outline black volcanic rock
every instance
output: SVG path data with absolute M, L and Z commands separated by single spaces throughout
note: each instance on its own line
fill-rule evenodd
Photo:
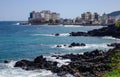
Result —
M 97 36 L 98 37 L 109 36 L 117 38 L 120 38 L 120 28 L 115 26 L 115 24 L 111 25 L 107 26 L 109 27 L 104 27 L 100 29 L 96 29 L 86 32 L 72 32 L 71 31 L 70 36 Z
M 58 47 L 58 48 L 63 46 L 60 45 L 55 46 Z
M 39 56 L 34 59 L 34 63 L 41 63 L 47 60 L 44 58 L 43 58 L 42 54 L 41 56 Z
M 120 48 L 120 43 L 113 43 L 111 44 L 106 45 L 112 47 Z
M 55 36 L 59 36 L 61 34 L 56 33 Z
M 91 36 L 111 36 L 116 37 L 120 36 L 120 28 L 115 26 L 116 25 L 109 25 L 111 26 L 100 28 L 102 29 L 95 29 L 91 31 L 88 31 L 88 35 Z
M 82 43 L 76 43 L 74 42 L 72 43 L 68 46 L 69 48 L 79 46 L 86 46 L 86 44 Z M 58 46 L 55 46 L 59 48 L 63 46 L 61 45 L 57 45 Z M 65 47 L 68 45 L 63 45 Z
M 40 69 L 45 69 L 50 70 L 56 67 L 57 67 L 57 62 L 47 61 L 45 57 L 44 59 L 43 56 L 39 56 L 35 58 L 34 61 L 23 60 L 16 62 L 15 66 L 13 67 L 20 67 L 26 70 Z
M 31 67 L 35 65 L 34 64 L 32 61 L 25 60 L 22 60 L 17 62 L 16 63 L 14 66 L 15 67 L 21 67 L 22 69 L 29 70 L 36 69 Z
M 9 63 L 9 61 L 5 60 L 4 59 L 4 63 Z
M 111 67 L 107 64 L 111 61 L 112 57 L 112 56 L 116 51 L 116 50 L 120 50 L 120 46 L 119 42 L 118 44 L 116 43 L 114 43 L 109 46 L 113 46 L 116 48 L 112 49 L 111 49 L 106 52 L 105 52 L 101 50 L 95 50 L 90 52 L 86 52 L 82 54 L 70 54 L 55 56 L 57 57 L 61 57 L 63 59 L 69 59 L 72 61 L 67 65 L 63 65 L 60 67 L 57 66 L 58 63 L 57 62 L 47 61 L 43 56 L 39 56 L 34 59 L 33 61 L 23 60 L 16 62 L 15 66 L 13 67 L 19 67 L 26 70 L 44 69 L 52 71 L 53 73 L 57 73 L 57 75 L 61 76 L 59 77 L 64 77 L 65 75 L 69 73 L 70 74 L 74 75 L 76 77 L 101 77 L 101 74 L 105 72 L 106 71 L 110 71 L 111 69 Z M 118 52 L 120 51 L 117 51 Z
M 74 43 L 74 42 L 70 44 L 69 47 L 81 46 L 85 46 L 85 44 L 83 43 L 79 44 L 81 43 Z
M 84 55 L 89 57 L 100 56 L 104 55 L 105 51 L 104 53 L 102 50 L 95 50 L 91 52 L 85 52 Z
M 72 32 L 71 31 L 70 36 L 87 36 L 89 35 L 85 32 Z

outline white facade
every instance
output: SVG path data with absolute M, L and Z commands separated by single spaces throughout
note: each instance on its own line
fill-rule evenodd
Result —
M 108 18 L 107 14 L 104 13 L 101 18 L 101 23 L 104 24 L 108 24 Z
M 40 12 L 37 12 L 33 11 L 32 14 L 32 18 L 30 19 L 44 19 L 45 21 L 49 21 L 51 19 L 55 21 L 56 20 L 60 20 L 60 14 L 58 13 L 52 12 L 48 10 L 44 10 Z
M 58 13 L 52 13 L 51 15 L 51 19 L 55 21 L 56 20 L 60 20 L 60 14 Z

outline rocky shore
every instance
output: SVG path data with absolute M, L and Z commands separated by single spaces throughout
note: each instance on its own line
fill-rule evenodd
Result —
M 99 36 L 97 37 L 102 36 L 109 36 L 117 38 L 120 38 L 120 28 L 116 26 L 115 25 L 115 24 L 111 25 L 110 25 L 106 27 L 104 27 L 100 29 L 96 29 L 86 32 L 72 32 L 71 31 L 70 36 Z
M 63 65 L 59 67 L 58 65 L 59 63 L 55 61 L 50 61 L 43 57 L 42 55 L 37 57 L 32 61 L 27 60 L 23 60 L 16 62 L 15 66 L 13 67 L 19 67 L 26 70 L 30 70 L 43 69 L 49 70 L 54 73 L 57 73 L 58 76 L 63 77 L 67 74 L 71 74 L 76 77 L 103 77 L 103 74 L 107 71 L 111 71 L 113 67 L 109 66 L 109 64 L 111 62 L 112 56 L 112 55 L 116 53 L 116 51 L 120 51 L 120 43 L 112 43 L 114 44 L 110 44 L 106 46 L 114 47 L 114 48 L 107 51 L 108 52 L 100 50 L 95 50 L 90 52 L 86 52 L 82 54 L 74 54 L 58 55 L 54 55 L 51 57 L 55 57 L 57 59 L 69 59 L 72 61 L 67 64 L 69 65 Z M 71 37 L 72 36 L 96 36 L 98 37 L 109 36 L 117 38 L 120 38 L 120 28 L 115 26 L 116 25 L 109 25 L 111 26 L 100 28 L 102 29 L 96 29 L 86 32 L 73 32 L 69 33 Z M 74 43 L 74 42 L 68 45 L 63 45 L 66 46 L 70 47 L 74 47 L 78 46 L 76 47 L 86 46 L 86 44 L 82 43 Z M 62 47 L 62 45 L 58 45 L 55 47 Z M 58 34 L 55 34 L 55 36 L 59 36 L 60 34 L 56 33 Z
M 107 71 L 108 71 L 112 70 L 112 66 L 111 68 L 108 64 L 111 60 L 112 57 L 111 57 L 116 51 L 120 50 L 120 44 L 115 43 L 107 46 L 113 46 L 114 48 L 115 49 L 111 49 L 106 52 L 101 50 L 95 50 L 90 52 L 86 52 L 82 54 L 71 54 L 61 55 L 57 55 L 56 58 L 69 59 L 72 61 L 67 65 L 63 65 L 60 67 L 57 66 L 58 62 L 53 61 L 49 61 L 44 58 L 43 56 L 39 56 L 37 57 L 32 61 L 27 60 L 23 60 L 16 62 L 16 63 L 14 67 L 19 67 L 26 70 L 27 70 L 44 69 L 52 71 L 53 73 L 57 73 L 57 75 L 61 76 L 59 77 L 64 77 L 65 74 L 71 74 L 76 77 L 102 77 L 103 74 Z
M 61 48 L 62 46 L 70 48 L 75 47 L 83 47 L 87 45 L 83 43 L 76 43 L 74 42 L 68 45 L 64 44 L 65 45 L 58 45 L 55 47 Z

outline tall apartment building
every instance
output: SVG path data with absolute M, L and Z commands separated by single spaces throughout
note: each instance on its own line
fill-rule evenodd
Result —
M 101 24 L 105 25 L 108 24 L 108 15 L 104 13 L 101 17 Z
M 51 18 L 51 11 L 47 10 L 44 10 L 40 12 L 41 18 L 45 20 L 45 21 L 49 21 Z
M 94 19 L 95 21 L 99 21 L 100 15 L 98 13 L 94 13 Z
M 95 15 L 90 12 L 86 12 L 86 13 L 81 14 L 81 17 L 84 23 L 92 24 L 92 23 L 95 19 Z M 97 17 L 96 16 L 96 18 L 97 18 Z
M 29 21 L 31 22 L 31 21 L 44 22 L 48 21 L 52 19 L 53 21 L 58 20 L 60 20 L 60 14 L 55 12 L 51 12 L 50 10 L 44 10 L 40 12 L 36 12 L 34 11 L 30 13 Z
M 60 14 L 58 13 L 53 12 L 52 14 L 51 12 L 51 18 L 53 21 L 58 20 L 60 20 Z

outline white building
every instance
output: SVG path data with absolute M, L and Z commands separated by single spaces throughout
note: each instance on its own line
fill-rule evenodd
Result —
M 108 18 L 107 14 L 104 13 L 101 18 L 101 24 L 105 25 L 108 24 Z
M 51 19 L 55 21 L 56 20 L 60 20 L 60 14 L 55 12 L 51 12 L 50 10 L 44 10 L 40 12 L 34 12 L 36 11 L 31 12 L 30 15 L 29 20 L 43 20 L 44 18 L 44 21 L 49 21 Z
M 49 21 L 51 18 L 51 11 L 47 10 L 44 10 L 40 12 L 41 16 L 41 18 L 45 19 L 45 21 Z
M 58 13 L 53 12 L 55 13 L 51 13 L 51 18 L 54 22 L 56 20 L 60 20 L 60 14 Z

